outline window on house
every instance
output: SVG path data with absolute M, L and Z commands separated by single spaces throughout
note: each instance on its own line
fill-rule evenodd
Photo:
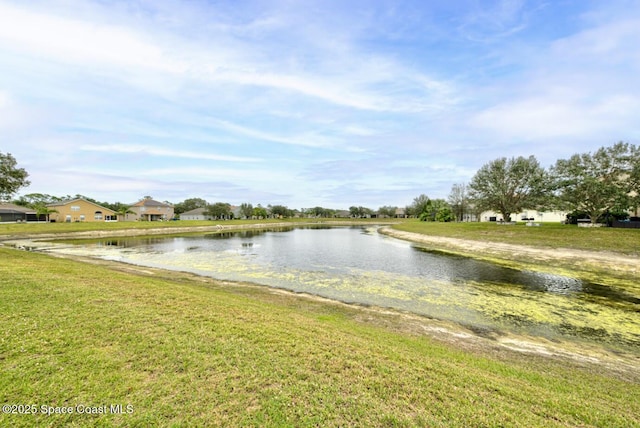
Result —
M 85 215 L 80 215 L 79 220 L 80 221 L 82 222 L 85 221 Z
M 101 211 L 96 211 L 94 214 L 94 219 L 97 220 L 101 220 L 103 219 L 103 215 Z
M 80 206 L 72 206 L 70 207 L 71 211 L 78 211 L 80 210 Z

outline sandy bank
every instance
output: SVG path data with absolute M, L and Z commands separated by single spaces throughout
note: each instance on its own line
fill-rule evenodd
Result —
M 607 252 L 598 252 L 573 249 L 532 247 L 523 245 L 510 244 L 427 235 L 397 230 L 390 227 L 381 227 L 379 232 L 392 237 L 413 242 L 430 249 L 454 253 L 481 259 L 500 259 L 519 262 L 562 267 L 571 267 L 586 271 L 606 271 L 626 275 L 639 275 L 640 258 L 626 255 Z

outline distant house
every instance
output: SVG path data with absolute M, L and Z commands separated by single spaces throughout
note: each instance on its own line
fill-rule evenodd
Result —
M 50 213 L 50 221 L 61 222 L 96 222 L 117 221 L 117 216 L 116 212 L 112 210 L 81 198 L 56 203 L 48 204 L 47 207 L 58 212 Z
M 180 214 L 180 219 L 183 220 L 212 220 L 213 218 L 209 215 L 205 215 L 206 208 L 197 208 Z
M 14 222 L 18 222 L 35 221 L 37 217 L 36 211 L 32 209 L 17 205 L 8 203 L 0 204 L 0 223 Z
M 148 221 L 164 221 L 172 219 L 174 216 L 174 207 L 168 204 L 156 201 L 150 198 L 146 198 L 132 205 L 129 208 L 133 213 L 135 220 Z
M 546 222 L 558 223 L 566 221 L 567 211 L 547 211 L 525 210 L 519 213 L 511 213 L 511 221 L 520 221 L 527 222 L 525 221 Z M 500 221 L 504 220 L 502 214 L 491 211 L 485 211 L 480 214 L 480 222 Z
M 395 213 L 395 217 L 398 218 L 405 218 L 407 217 L 406 212 L 407 211 L 403 208 L 396 208 Z

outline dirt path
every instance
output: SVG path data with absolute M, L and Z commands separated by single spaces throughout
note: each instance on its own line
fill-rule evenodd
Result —
M 396 230 L 389 227 L 382 227 L 379 232 L 389 236 L 417 243 L 435 250 L 447 251 L 482 259 L 493 258 L 563 267 L 568 266 L 588 271 L 604 271 L 615 272 L 626 275 L 638 275 L 640 271 L 640 258 L 608 252 L 598 252 L 573 249 L 553 248 L 544 248 L 502 243 L 470 240 L 421 234 Z

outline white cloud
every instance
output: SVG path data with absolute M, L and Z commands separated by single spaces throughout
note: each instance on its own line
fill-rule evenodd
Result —
M 621 139 L 640 137 L 633 118 L 640 105 L 640 90 L 637 77 L 640 73 L 640 52 L 637 48 L 637 43 L 640 39 L 640 21 L 631 9 L 628 16 L 605 17 L 593 11 L 584 22 L 587 27 L 559 39 L 549 41 L 548 45 L 529 52 L 530 57 L 522 64 L 528 67 L 517 75 L 518 79 L 506 79 L 499 88 L 493 89 L 500 94 L 495 104 L 480 109 L 470 116 L 468 123 L 475 129 L 486 130 L 499 137 L 521 141 L 548 141 L 554 139 L 596 141 L 601 145 Z
M 208 123 L 216 127 L 239 135 L 249 137 L 258 140 L 267 141 L 291 145 L 296 145 L 312 147 L 321 147 L 334 146 L 336 143 L 329 138 L 315 135 L 311 131 L 301 135 L 287 136 L 281 136 L 273 133 L 256 130 L 251 128 L 235 124 L 228 121 L 213 119 L 209 119 Z
M 585 99 L 569 100 L 551 96 L 534 98 L 502 104 L 484 111 L 472 118 L 471 124 L 476 127 L 492 131 L 504 137 L 528 141 L 544 139 L 568 137 L 575 138 L 587 138 L 614 132 L 626 133 L 625 124 L 633 118 L 634 112 L 640 108 L 640 99 L 629 96 L 617 95 L 590 104 Z M 615 135 L 610 135 L 614 139 L 621 136 Z
M 22 52 L 28 51 L 32 54 L 40 57 L 85 65 L 99 65 L 153 69 L 174 73 L 184 71 L 185 65 L 167 56 L 159 46 L 145 39 L 143 35 L 128 29 L 58 17 L 11 6 L 6 4 L 0 4 L 0 16 L 2 20 L 0 27 L 0 39 L 5 48 Z
M 261 162 L 259 158 L 224 155 L 215 154 L 204 152 L 195 152 L 180 150 L 169 149 L 158 147 L 139 145 L 126 145 L 110 144 L 97 146 L 93 145 L 82 145 L 78 147 L 78 150 L 108 153 L 139 154 L 164 157 L 209 160 L 231 162 Z
M 339 65 L 328 59 L 334 53 L 322 52 L 318 58 L 319 68 L 312 71 L 306 67 L 300 69 L 282 64 L 282 58 L 262 49 L 259 45 L 251 45 L 214 33 L 208 43 L 187 40 L 180 36 L 168 34 L 161 30 L 137 30 L 108 24 L 71 19 L 0 3 L 0 44 L 6 49 L 61 63 L 73 64 L 82 70 L 105 73 L 146 90 L 154 90 L 162 94 L 177 83 L 171 79 L 185 82 L 194 81 L 206 84 L 232 84 L 249 87 L 284 90 L 344 107 L 373 111 L 418 112 L 433 108 L 445 100 L 441 90 L 449 84 L 421 76 L 385 57 L 350 51 Z M 389 93 L 385 88 L 397 88 L 402 81 L 401 93 Z
M 640 65 L 640 53 L 637 48 L 640 37 L 640 19 L 632 15 L 612 22 L 606 22 L 559 40 L 552 44 L 553 53 L 561 60 L 584 61 L 603 61 L 602 67 L 619 61 L 632 62 L 636 67 Z

